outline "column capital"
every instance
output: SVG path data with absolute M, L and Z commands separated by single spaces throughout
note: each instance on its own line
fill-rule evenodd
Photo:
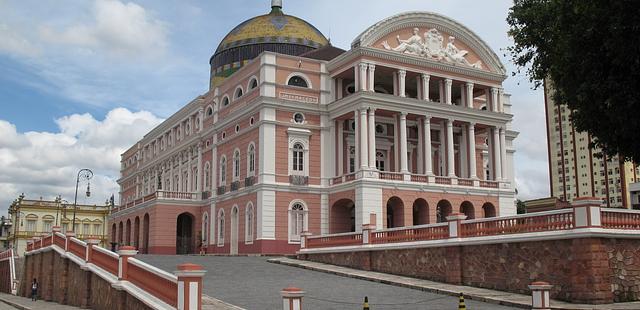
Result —
M 406 77 L 406 70 L 402 69 L 400 69 L 396 72 L 398 72 L 399 76 L 403 78 Z
M 369 107 L 368 109 L 370 114 L 374 114 L 377 109 L 378 108 L 373 107 Z
M 422 73 L 421 76 L 423 80 L 428 80 L 430 79 L 430 75 L 425 73 Z
M 497 94 L 498 92 L 498 88 L 494 87 L 490 87 L 492 88 L 490 90 L 492 94 Z
M 452 79 L 447 78 L 447 79 L 444 80 L 445 84 L 448 86 L 452 84 Z
M 359 109 L 358 110 L 361 115 L 366 115 L 367 113 L 367 108 L 361 108 Z
M 469 122 L 468 124 L 471 129 L 475 129 L 476 123 L 474 122 Z
M 467 82 L 465 83 L 466 87 L 473 87 L 474 85 L 475 84 L 471 82 Z
M 406 118 L 406 117 L 408 114 L 408 113 L 404 111 L 400 111 L 402 112 L 399 112 L 401 118 L 407 119 Z
M 432 117 L 429 115 L 424 115 L 423 118 L 424 121 L 428 123 L 430 123 Z
M 369 66 L 369 64 L 364 62 L 361 62 L 358 64 L 360 68 L 364 70 L 365 69 Z
M 452 126 L 454 121 L 454 119 L 452 118 L 446 118 L 445 121 L 447 125 L 448 126 Z
M 375 70 L 376 65 L 372 63 L 369 63 L 368 66 L 369 70 Z

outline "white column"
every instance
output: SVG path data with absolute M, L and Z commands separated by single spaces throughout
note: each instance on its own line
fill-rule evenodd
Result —
M 344 174 L 343 160 L 344 148 L 344 142 L 343 125 L 344 121 L 340 120 L 341 121 L 337 121 L 337 148 L 338 152 L 337 157 L 338 165 L 337 163 L 338 171 L 338 176 Z
M 360 110 L 360 121 L 359 125 L 360 129 L 360 145 L 361 169 L 368 169 L 368 148 L 367 125 L 367 110 L 364 108 Z
M 188 152 L 187 171 L 187 181 L 186 185 L 187 187 L 186 191 L 188 192 L 192 192 L 193 190 L 193 186 L 192 182 L 193 176 L 192 162 L 192 158 L 193 156 L 192 151 L 190 151 Z
M 422 82 L 420 77 L 416 77 L 416 88 L 417 94 L 416 99 L 422 100 L 423 99 L 422 92 Z
M 424 154 L 423 149 L 424 151 L 423 142 L 423 130 L 421 130 L 422 126 L 422 119 L 421 117 L 418 121 L 417 131 L 418 135 L 418 143 L 416 151 L 417 157 L 417 161 L 416 159 L 417 165 L 417 173 L 422 174 L 423 174 L 425 170 L 424 167 Z
M 398 84 L 398 72 L 396 71 L 392 73 L 393 85 L 393 95 L 397 96 L 399 95 Z
M 498 89 L 493 87 L 491 89 L 491 111 L 496 112 L 498 111 Z
M 452 103 L 451 97 L 452 93 L 452 80 L 450 79 L 445 79 L 445 103 L 451 105 Z
M 336 99 L 338 100 L 343 98 L 343 80 L 342 78 L 338 78 L 336 82 L 337 83 L 336 88 Z
M 423 100 L 428 101 L 430 100 L 429 95 L 429 86 L 430 76 L 427 74 L 422 74 L 421 76 L 422 78 Z
M 359 127 L 360 120 L 359 111 L 356 109 L 354 112 L 354 138 L 355 146 L 354 144 L 355 151 L 354 155 L 355 159 L 354 166 L 354 172 L 358 170 L 358 166 L 359 167 L 361 162 L 360 155 L 360 125 Z
M 399 86 L 399 96 L 401 97 L 406 97 L 405 88 L 406 70 L 398 70 Z
M 368 64 L 366 63 L 360 63 L 359 66 L 360 71 L 359 74 L 359 80 L 360 90 L 365 91 L 367 90 L 367 70 Z
M 500 128 L 499 130 L 499 134 L 500 144 L 499 142 L 500 150 L 500 157 L 501 175 L 503 180 L 507 180 L 506 155 L 506 144 L 505 137 L 506 131 L 505 133 L 505 128 Z
M 424 144 L 425 174 L 429 175 L 433 175 L 432 162 L 432 152 L 431 147 L 432 149 L 430 121 L 431 117 L 428 116 L 424 118 L 423 125 L 424 138 L 425 142 Z
M 202 146 L 198 144 L 198 148 L 197 150 L 198 154 L 197 161 L 197 173 L 196 177 L 197 181 L 197 186 L 196 190 L 198 193 L 202 192 L 203 184 L 204 183 L 201 177 L 199 176 L 204 176 L 204 174 L 202 170 Z
M 199 126 L 199 131 L 203 131 L 203 121 L 204 115 L 204 111 L 202 108 L 198 111 L 199 117 L 199 121 L 198 128 Z
M 454 149 L 453 138 L 453 121 L 450 119 L 446 119 L 446 128 L 447 150 L 447 161 L 448 177 L 455 177 Z
M 502 179 L 501 167 L 500 140 L 499 134 L 499 130 L 496 126 L 493 129 L 493 142 L 492 140 L 493 147 L 494 171 L 494 180 L 498 181 Z
M 376 150 L 375 127 L 375 108 L 369 108 L 368 115 L 368 132 L 369 162 L 369 166 L 372 170 L 376 168 Z
M 475 123 L 470 123 L 468 126 L 469 149 L 469 172 L 470 178 L 475 179 L 477 178 L 476 164 L 475 135 Z
M 369 82 L 368 90 L 372 92 L 376 91 L 374 89 L 375 78 L 374 80 L 375 74 L 374 76 L 375 70 L 375 64 L 368 64 L 368 70 L 369 68 L 368 75 L 368 84 Z
M 503 98 L 504 94 L 504 88 L 499 88 L 498 91 L 498 111 L 500 112 L 504 112 L 504 102 Z
M 473 90 L 474 84 L 469 82 L 468 82 L 465 84 L 466 88 L 466 106 L 470 108 L 473 108 Z
M 400 115 L 399 129 L 400 134 L 399 138 L 400 142 L 400 167 L 402 173 L 408 173 L 407 145 L 407 139 L 406 120 L 407 112 L 401 112 Z
M 399 162 L 400 164 L 399 155 L 399 128 L 398 115 L 394 115 L 393 117 L 394 133 L 394 141 L 393 145 L 394 159 L 394 171 L 397 172 L 399 171 Z
M 443 80 L 439 80 L 439 103 L 445 104 L 445 95 L 444 86 L 444 82 Z
M 463 124 L 461 127 L 461 133 L 459 145 L 459 153 L 458 151 L 459 159 L 459 177 L 464 178 L 469 178 L 468 169 L 468 163 L 469 163 L 467 150 L 468 144 L 468 133 L 467 126 Z
M 179 161 L 178 166 L 179 179 L 178 180 L 178 191 L 182 192 L 184 190 L 182 186 L 183 182 L 182 163 L 182 153 L 178 158 Z
M 164 190 L 173 191 L 173 178 L 174 180 L 173 169 L 174 163 L 173 159 L 170 159 L 168 162 L 170 166 L 169 169 L 169 179 L 168 188 L 164 188 L 166 189 Z
M 359 68 L 359 64 L 355 64 L 354 67 L 354 92 L 356 92 L 360 89 L 359 80 L 360 72 Z

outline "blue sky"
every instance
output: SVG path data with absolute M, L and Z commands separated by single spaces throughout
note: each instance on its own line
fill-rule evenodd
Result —
M 75 172 L 82 164 L 94 168 L 96 196 L 84 202 L 100 203 L 117 189 L 119 154 L 150 129 L 196 96 L 208 91 L 208 59 L 219 42 L 233 27 L 246 19 L 269 12 L 270 0 L 209 1 L 51 0 L 0 0 L 0 168 L 4 173 L 0 178 L 0 213 L 21 191 L 31 197 L 62 195 L 68 200 L 73 191 Z M 332 0 L 316 1 L 284 0 L 284 12 L 307 20 L 329 37 L 335 46 L 348 49 L 353 38 L 372 24 L 393 14 L 412 10 L 431 11 L 451 17 L 474 31 L 494 49 L 511 73 L 513 67 L 503 55 L 503 49 L 510 44 L 505 20 L 511 1 L 482 1 L 370 0 L 366 1 Z M 522 132 L 516 142 L 516 177 L 521 198 L 548 196 L 548 182 L 543 98 L 541 90 L 532 91 L 525 76 L 507 78 L 505 88 L 512 96 L 515 129 Z

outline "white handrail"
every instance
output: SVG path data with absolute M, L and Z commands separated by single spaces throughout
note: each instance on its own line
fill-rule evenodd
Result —
M 372 231 L 375 232 L 381 232 L 396 231 L 412 229 L 418 229 L 425 228 L 438 227 L 449 226 L 448 222 L 443 222 L 439 223 L 431 224 L 426 224 L 411 226 L 397 227 L 384 229 Z
M 327 237 L 349 236 L 352 235 L 360 235 L 363 233 L 359 232 L 347 232 L 345 233 L 339 233 L 320 235 L 312 236 L 308 236 L 307 239 L 313 239 Z
M 139 267 L 155 274 L 165 279 L 174 282 L 172 283 L 177 283 L 177 276 L 144 262 L 134 258 L 130 258 L 129 257 L 128 262 Z
M 620 213 L 639 214 L 640 214 L 640 210 L 625 209 L 615 208 L 601 208 L 601 211 L 605 212 Z
M 86 246 L 87 245 L 86 242 L 80 240 L 74 237 L 71 237 L 70 240 L 74 242 L 83 246 Z
M 116 253 L 115 253 L 103 248 L 96 245 L 91 245 L 93 246 L 93 250 L 97 251 L 110 256 L 116 259 L 119 259 L 119 255 Z

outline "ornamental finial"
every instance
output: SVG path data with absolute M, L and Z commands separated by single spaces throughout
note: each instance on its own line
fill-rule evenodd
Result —
M 282 7 L 282 0 L 272 0 L 271 3 L 271 7 L 274 8 L 276 7 L 281 9 Z

